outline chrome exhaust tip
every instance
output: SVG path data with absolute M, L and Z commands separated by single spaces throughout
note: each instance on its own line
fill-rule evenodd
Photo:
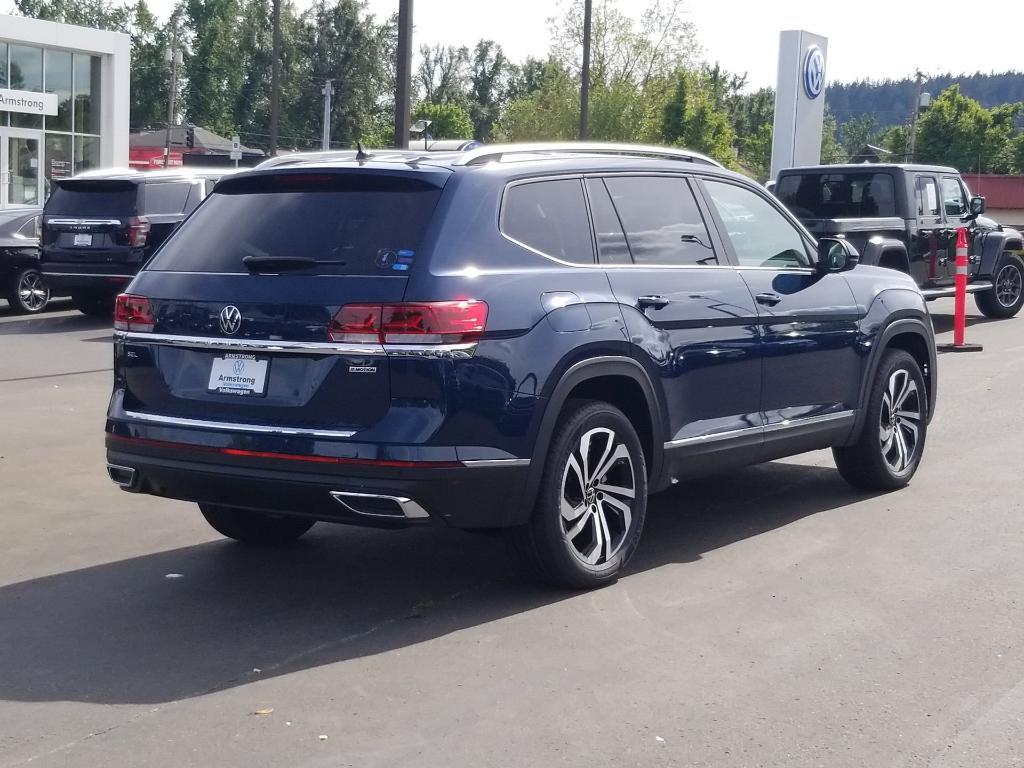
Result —
M 349 511 L 360 516 L 391 519 L 422 519 L 429 518 L 429 514 L 420 504 L 406 497 L 379 494 L 339 491 L 331 491 L 330 496 Z
M 120 487 L 126 489 L 132 488 L 134 484 L 136 476 L 136 469 L 129 467 L 111 464 L 107 464 L 107 469 L 108 475 L 113 482 Z

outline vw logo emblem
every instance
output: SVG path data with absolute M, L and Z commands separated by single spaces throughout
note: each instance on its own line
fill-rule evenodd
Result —
M 222 332 L 228 335 L 233 335 L 238 332 L 241 326 L 242 317 L 238 308 L 232 305 L 227 305 L 221 311 L 219 317 L 219 325 Z
M 803 83 L 805 92 L 808 98 L 813 100 L 820 96 L 824 86 L 825 70 L 825 57 L 819 46 L 813 45 L 808 48 L 804 62 L 804 68 Z
M 233 371 L 236 376 L 240 376 L 244 371 L 246 367 L 246 364 L 244 360 L 236 360 L 233 364 Z

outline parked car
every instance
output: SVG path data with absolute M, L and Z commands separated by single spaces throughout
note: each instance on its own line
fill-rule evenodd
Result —
M 957 170 L 940 166 L 892 164 L 864 164 L 804 167 L 780 171 L 774 193 L 816 236 L 844 236 L 860 250 L 862 263 L 884 266 L 910 273 L 928 300 L 954 294 L 956 231 L 961 226 L 969 229 L 969 292 L 973 293 L 978 309 L 987 317 L 1006 318 L 1016 315 L 1024 304 L 1024 262 L 1019 254 L 1023 247 L 1021 233 L 984 217 L 985 198 L 971 195 Z
M 0 210 L 0 296 L 5 297 L 14 311 L 25 313 L 40 313 L 46 306 L 50 297 L 50 292 L 39 270 L 39 226 L 41 207 L 14 207 Z
M 112 313 L 114 299 L 171 232 L 205 197 L 219 178 L 232 171 L 176 169 L 167 171 L 143 172 L 128 170 L 96 171 L 56 181 L 43 210 L 41 246 L 42 250 L 41 271 L 51 288 L 70 295 L 76 307 L 85 314 L 103 316 Z
M 208 522 L 225 536 L 259 545 L 294 541 L 319 520 L 391 527 L 434 524 L 466 529 L 504 529 L 525 563 L 554 584 L 585 589 L 612 581 L 634 553 L 643 530 L 647 496 L 686 478 L 831 446 L 841 475 L 858 487 L 887 490 L 907 484 L 920 463 L 937 392 L 934 341 L 923 295 L 907 274 L 857 264 L 857 254 L 846 240 L 815 239 L 762 187 L 696 153 L 616 145 L 497 146 L 411 163 L 404 158 L 319 162 L 249 171 L 224 180 L 116 300 L 114 385 L 106 422 L 107 473 L 125 490 L 196 502 Z

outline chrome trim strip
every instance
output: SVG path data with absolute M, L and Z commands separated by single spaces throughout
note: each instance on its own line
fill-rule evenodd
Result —
M 429 515 L 421 505 L 409 498 L 383 494 L 337 491 L 330 491 L 330 496 L 343 506 L 358 515 L 377 518 L 396 519 L 397 516 L 362 511 L 348 504 L 342 497 L 356 499 L 380 499 L 392 501 L 398 506 L 405 518 L 410 519 L 420 519 L 429 518 Z
M 256 433 L 283 436 L 293 436 L 335 438 L 347 438 L 356 434 L 356 430 L 328 430 L 305 428 L 294 428 L 264 425 L 212 421 L 168 416 L 130 411 L 125 411 L 125 416 L 130 419 L 168 426 Z
M 225 337 L 202 337 L 117 331 L 114 335 L 116 340 L 127 342 L 187 348 L 214 349 L 263 353 L 305 353 L 341 355 L 357 357 L 412 356 L 435 358 L 468 358 L 473 356 L 478 343 L 440 344 L 390 344 L 278 341 L 255 339 L 236 339 Z
M 56 272 L 43 270 L 42 273 L 44 276 L 67 277 L 81 277 L 101 279 L 111 279 L 109 278 L 131 280 L 135 275 L 87 273 L 78 273 Z
M 829 423 L 834 421 L 851 420 L 855 417 L 855 412 L 851 410 L 797 419 L 790 419 L 780 422 L 762 426 L 745 428 L 714 433 L 669 441 L 664 444 L 665 449 L 677 448 L 682 446 L 722 441 L 748 434 L 776 432 L 808 425 Z
M 381 345 L 371 343 L 349 344 L 329 342 L 305 342 L 184 336 L 176 335 L 117 331 L 114 336 L 116 340 L 165 346 L 259 352 L 310 353 L 333 354 L 359 356 L 384 356 L 384 349 Z
M 86 219 L 64 218 L 52 218 L 45 220 L 45 224 L 80 226 L 122 225 L 122 221 L 118 219 Z
M 471 460 L 464 460 L 460 463 L 469 468 L 509 467 L 521 467 L 530 466 L 531 459 L 513 458 L 511 459 Z

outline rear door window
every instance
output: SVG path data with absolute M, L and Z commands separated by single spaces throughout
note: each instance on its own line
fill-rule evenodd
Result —
M 297 273 L 344 275 L 398 275 L 411 269 L 442 189 L 424 181 L 408 177 L 366 173 L 350 174 L 293 174 L 241 177 L 225 181 L 198 207 L 184 226 L 171 236 L 149 266 L 148 270 L 230 273 L 248 273 L 242 260 L 246 257 L 298 257 L 315 259 L 316 264 Z
M 603 179 L 587 179 L 586 185 L 590 203 L 597 243 L 599 261 L 603 264 L 633 264 L 622 226 Z
M 502 234 L 542 254 L 573 263 L 593 263 L 593 244 L 589 219 L 580 179 L 558 179 L 516 184 L 507 188 L 504 198 L 500 226 Z
M 918 211 L 918 216 L 923 217 L 936 217 L 940 216 L 940 212 L 938 198 L 937 186 L 934 178 L 918 176 L 916 186 L 916 195 Z
M 82 180 L 65 182 L 57 184 L 46 204 L 44 212 L 48 215 L 55 215 L 85 217 L 123 217 L 135 215 L 137 211 L 138 185 L 129 181 L 104 181 Z
M 711 244 L 711 239 L 696 201 L 687 180 L 677 177 L 608 177 L 605 181 L 621 223 L 634 263 L 638 265 L 714 265 L 718 262 Z
M 186 201 L 193 185 L 189 182 L 166 182 L 156 183 L 152 182 L 145 185 L 145 210 L 147 214 L 158 215 L 178 214 L 184 210 Z

